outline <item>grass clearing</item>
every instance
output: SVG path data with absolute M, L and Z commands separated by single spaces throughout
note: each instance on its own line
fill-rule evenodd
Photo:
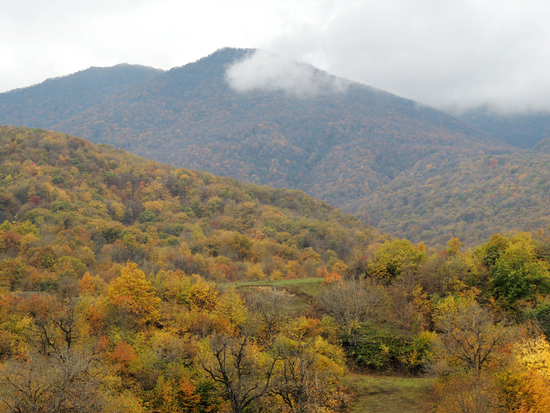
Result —
M 301 286 L 309 284 L 320 284 L 325 278 L 302 278 L 300 279 L 281 280 L 269 281 L 246 281 L 229 283 L 225 283 L 222 285 L 229 287 L 246 287 L 269 286 L 286 286 L 290 287 L 297 286 Z
M 344 385 L 346 385 L 354 395 L 353 405 L 349 413 L 376 413 L 380 412 L 389 413 L 411 413 L 432 412 L 433 397 L 432 388 L 434 382 L 434 378 L 401 377 L 379 376 L 350 373 L 343 380 Z
M 243 289 L 261 287 L 273 287 L 285 289 L 289 293 L 295 295 L 295 301 L 292 307 L 295 310 L 305 309 L 310 306 L 315 299 L 320 293 L 323 287 L 322 283 L 325 278 L 303 278 L 299 279 L 284 280 L 268 281 L 248 281 L 219 284 L 224 289 L 234 287 L 238 289 Z
M 270 286 L 284 288 L 289 292 L 298 296 L 303 296 L 316 297 L 320 292 L 322 288 L 322 282 L 325 278 L 305 278 L 301 279 L 282 280 L 270 281 L 247 281 L 221 284 L 221 288 L 232 288 L 230 287 L 241 288 L 268 287 Z

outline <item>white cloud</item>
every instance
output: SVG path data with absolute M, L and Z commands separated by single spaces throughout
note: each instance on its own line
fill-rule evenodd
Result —
M 106 66 L 124 62 L 141 64 L 167 69 L 199 59 L 222 47 L 260 48 L 296 61 L 304 61 L 340 77 L 360 82 L 439 108 L 468 106 L 487 103 L 509 110 L 550 110 L 550 3 L 546 0 L 269 0 L 205 0 L 198 2 L 174 0 L 91 0 L 84 2 L 72 0 L 9 0 L 3 2 L 0 17 L 0 51 L 2 58 L 0 69 L 0 91 L 40 82 L 48 77 L 64 75 L 93 66 Z
M 293 59 L 310 62 L 333 74 L 367 84 L 438 108 L 463 107 L 488 103 L 507 110 L 550 110 L 550 24 L 550 3 L 543 0 L 459 0 L 455 1 L 427 0 L 366 0 L 360 1 L 342 0 L 332 13 L 312 24 L 295 25 L 293 29 L 263 45 L 265 49 Z
M 278 91 L 283 91 L 289 95 L 301 98 L 305 98 L 330 93 L 341 93 L 346 91 L 349 83 L 319 70 L 308 64 L 300 63 L 262 51 L 256 51 L 244 59 L 233 64 L 226 70 L 226 77 L 229 84 L 233 89 L 239 92 L 247 92 L 255 90 Z

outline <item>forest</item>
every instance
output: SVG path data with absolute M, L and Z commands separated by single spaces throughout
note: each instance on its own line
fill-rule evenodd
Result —
M 441 247 L 389 236 L 351 215 L 296 190 L 274 189 L 149 161 L 108 145 L 96 145 L 84 139 L 43 129 L 0 127 L 0 405 L 5 412 L 353 412 L 359 400 L 348 380 L 352 373 L 434 378 L 428 398 L 434 412 L 548 412 L 550 406 L 550 230 L 494 233 L 467 249 L 458 237 L 449 237 Z M 492 158 L 481 158 L 478 168 L 490 166 Z M 508 168 L 508 158 L 499 158 L 496 167 Z
M 468 246 L 474 246 L 491 237 L 493 233 L 520 228 L 530 231 L 548 227 L 550 214 L 549 206 L 550 184 L 547 178 L 550 167 L 550 159 L 547 155 L 533 156 L 529 154 L 494 154 L 464 150 L 464 154 L 433 162 L 425 161 L 415 166 L 410 174 L 399 176 L 387 185 L 374 190 L 368 202 L 359 208 L 359 213 L 382 231 L 406 238 L 413 242 L 428 241 L 432 244 L 444 245 L 449 238 L 456 235 Z

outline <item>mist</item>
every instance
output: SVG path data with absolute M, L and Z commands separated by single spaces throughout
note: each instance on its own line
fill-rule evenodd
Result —
M 330 93 L 344 93 L 350 83 L 321 71 L 310 65 L 293 61 L 258 49 L 244 59 L 233 64 L 226 70 L 226 80 L 235 91 L 243 93 L 256 90 L 269 91 L 282 91 L 291 96 L 303 99 Z
M 499 112 L 527 112 L 550 111 L 550 24 L 550 3 L 540 0 L 491 0 L 443 2 L 439 0 L 422 0 L 414 2 L 403 0 L 388 0 L 383 2 L 371 0 L 357 2 L 343 0 L 312 22 L 292 25 L 285 33 L 262 44 L 262 48 L 289 58 L 310 63 L 334 75 L 360 82 L 439 109 L 456 112 L 480 105 L 488 106 Z
M 51 77 L 67 75 L 92 66 L 110 66 L 121 63 L 139 64 L 164 69 L 185 65 L 224 47 L 261 49 L 296 62 L 305 62 L 340 78 L 362 83 L 440 109 L 457 112 L 475 106 L 484 105 L 501 112 L 529 112 L 550 111 L 550 3 L 546 0 L 385 0 L 281 0 L 276 2 L 265 0 L 208 0 L 192 3 L 173 0 L 91 0 L 87 2 L 21 0 L 4 2 L 0 19 L 0 50 L 2 57 L 0 68 L 0 91 L 32 85 Z M 233 67 L 227 78 L 236 90 L 281 90 L 302 98 L 340 90 L 339 86 L 317 79 L 315 73 L 295 63 L 281 63 L 264 56 L 255 56 Z

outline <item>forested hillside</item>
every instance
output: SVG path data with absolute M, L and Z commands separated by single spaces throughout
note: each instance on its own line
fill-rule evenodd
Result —
M 482 404 L 484 412 L 549 411 L 550 343 L 550 232 L 495 234 L 473 249 L 465 250 L 457 237 L 438 250 L 387 236 L 353 217 L 297 191 L 256 186 L 213 175 L 159 164 L 106 145 L 95 145 L 83 139 L 40 129 L 0 127 L 0 405 L 5 412 L 145 413 L 348 412 L 362 402 L 357 388 L 361 372 L 403 375 L 412 378 L 428 374 L 435 379 L 429 402 L 437 413 L 472 411 Z M 505 156 L 489 167 L 507 166 Z
M 72 262 L 82 270 L 89 264 L 99 265 L 109 271 L 130 259 L 151 268 L 187 270 L 210 279 L 237 280 L 243 278 L 286 277 L 299 272 L 314 276 L 323 265 L 349 259 L 358 254 L 356 247 L 361 244 L 363 248 L 378 234 L 373 228 L 323 202 L 318 201 L 301 192 L 242 184 L 232 179 L 161 165 L 107 146 L 96 146 L 82 139 L 47 131 L 1 127 L 2 147 L 0 173 L 1 220 L 19 219 L 39 226 L 42 238 L 58 240 L 59 256 L 65 245 L 76 254 Z M 14 250 L 34 239 L 15 236 Z M 36 239 L 38 250 L 25 246 L 25 253 L 41 255 L 40 240 Z M 60 281 L 47 279 L 46 283 Z
M 383 231 L 418 242 L 427 240 L 443 245 L 453 236 L 459 237 L 468 246 L 478 244 L 496 232 L 512 230 L 534 230 L 547 228 L 550 224 L 550 156 L 541 153 L 542 147 L 537 152 L 503 153 L 464 150 L 462 154 L 450 154 L 444 158 L 427 158 L 409 171 L 398 176 L 387 185 L 378 187 L 366 198 L 358 202 L 360 214 Z
M 41 127 L 51 129 L 61 121 L 79 114 L 102 101 L 115 95 L 126 87 L 138 84 L 159 75 L 162 71 L 152 68 L 134 65 L 121 64 L 110 68 L 101 68 L 93 67 L 65 77 L 50 79 L 40 84 L 26 88 L 14 90 L 0 95 L 0 111 L 3 123 L 32 127 Z
M 480 107 L 471 109 L 459 114 L 457 117 L 465 122 L 477 127 L 501 142 L 525 149 L 532 149 L 537 143 L 546 138 L 550 138 L 550 114 L 545 112 L 509 113 L 503 112 L 486 107 Z

